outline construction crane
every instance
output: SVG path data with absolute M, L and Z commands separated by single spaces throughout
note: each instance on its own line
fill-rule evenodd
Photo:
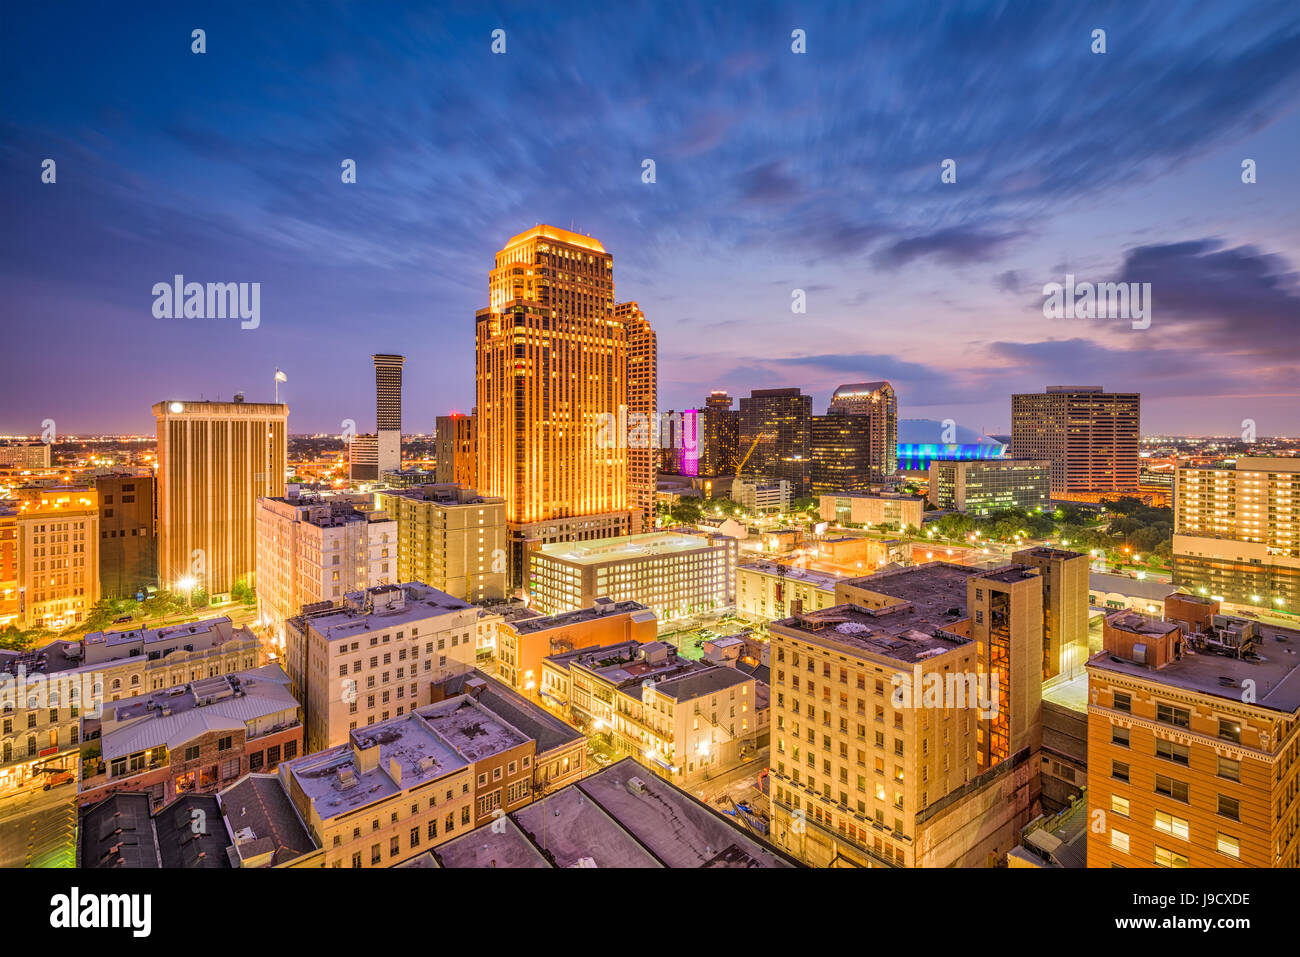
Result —
M 751 456 L 759 442 L 766 440 L 771 440 L 777 438 L 777 432 L 762 432 L 758 434 L 738 466 L 736 472 L 736 477 L 741 478 L 745 465 Z

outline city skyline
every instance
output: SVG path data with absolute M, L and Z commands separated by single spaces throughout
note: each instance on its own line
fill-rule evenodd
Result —
M 618 263 L 617 301 L 637 300 L 659 335 L 659 408 L 699 408 L 710 391 L 802 387 L 820 415 L 840 383 L 888 379 L 899 392 L 899 418 L 949 418 L 984 432 L 1009 433 L 1012 394 L 1072 383 L 1142 393 L 1142 433 L 1236 435 L 1248 417 L 1262 436 L 1300 433 L 1294 322 L 1300 312 L 1297 190 L 1286 176 L 1300 143 L 1298 15 L 1280 3 L 1244 19 L 1214 8 L 1169 28 L 1158 9 L 1020 10 L 1002 17 L 891 6 L 857 17 L 763 7 L 742 22 L 659 6 L 573 18 L 527 11 L 407 13 L 378 25 L 356 10 L 321 12 L 307 24 L 272 13 L 77 14 L 96 43 L 70 39 L 37 11 L 15 10 L 2 75 L 10 95 L 0 192 L 12 221 L 2 240 L 7 326 L 41 331 L 13 342 L 0 364 L 7 386 L 0 432 L 36 434 L 53 418 L 59 433 L 150 432 L 150 407 L 160 399 L 269 398 L 277 367 L 293 433 L 336 433 L 348 417 L 364 432 L 373 424 L 372 351 L 407 355 L 406 431 L 432 434 L 435 416 L 473 406 L 474 316 L 493 254 L 507 238 L 546 221 L 598 237 Z M 1151 282 L 1151 324 L 1044 318 L 1042 287 L 1070 275 L 1082 282 Z M 261 282 L 261 322 L 154 318 L 151 288 L 178 275 L 197 282 Z M 78 389 L 51 391 L 38 351 L 52 338 L 66 343 L 59 369 Z M 1094 28 L 1108 31 L 1104 56 L 1088 49 Z M 790 51 L 793 28 L 807 31 L 807 54 Z M 206 29 L 207 52 L 190 52 L 193 28 Z M 956 160 L 957 182 L 941 183 L 941 162 Z M 1241 182 L 1244 158 L 1257 162 L 1257 182 Z M 57 160 L 56 182 L 40 181 L 45 158 Z M 496 28 L 506 30 L 506 54 L 490 52 Z M 356 183 L 341 182 L 340 163 L 355 160 Z M 655 160 L 656 182 L 643 183 L 643 159 Z M 789 311 L 800 289 L 808 311 Z

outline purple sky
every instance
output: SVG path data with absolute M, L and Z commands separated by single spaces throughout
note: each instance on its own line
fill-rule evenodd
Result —
M 52 417 L 60 434 L 153 429 L 150 405 L 165 398 L 270 398 L 274 368 L 284 369 L 292 432 L 337 431 L 345 418 L 374 427 L 372 351 L 405 353 L 404 429 L 430 432 L 435 415 L 473 405 L 473 313 L 486 304 L 491 257 L 509 236 L 544 221 L 594 234 L 613 255 L 618 299 L 639 301 L 659 335 L 661 408 L 698 407 L 709 390 L 802 386 L 822 412 L 836 384 L 886 378 L 898 389 L 902 418 L 949 418 L 988 432 L 1008 431 L 1011 392 L 1085 383 L 1143 393 L 1143 431 L 1234 435 L 1250 417 L 1261 435 L 1300 434 L 1300 186 L 1300 7 L 1293 3 L 1136 4 L 900 4 L 750 5 L 729 14 L 670 4 L 466 5 L 438 13 L 395 5 L 312 4 L 291 15 L 210 6 L 139 14 L 95 4 L 26 5 L 9 10 L 0 44 L 0 200 L 7 217 L 0 244 L 4 345 L 0 355 L 0 433 L 36 433 Z M 1044 319 L 1042 286 L 1072 273 L 1081 281 L 1152 282 L 1151 328 L 1116 320 Z M 243 331 L 236 320 L 155 319 L 151 288 L 178 273 L 195 282 L 261 282 L 261 326 Z M 357 160 L 357 184 L 339 182 L 342 159 Z M 190 53 L 192 28 L 207 30 L 207 53 Z M 490 53 L 493 29 L 507 30 L 507 54 Z M 940 183 L 940 162 L 956 159 L 957 183 Z M 807 30 L 807 53 L 790 52 L 793 28 Z M 1241 183 L 1242 159 L 1256 160 L 1258 183 Z M 1107 53 L 1092 54 L 1090 33 L 1107 29 Z M 57 183 L 41 183 L 41 161 L 57 160 Z M 807 292 L 807 313 L 791 314 L 793 289 Z M 656 160 L 656 183 L 641 183 L 642 159 Z

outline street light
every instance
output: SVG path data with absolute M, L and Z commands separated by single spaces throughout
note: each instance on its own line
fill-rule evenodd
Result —
M 187 608 L 192 610 L 192 591 L 197 583 L 195 578 L 191 576 L 185 576 L 177 581 L 177 586 L 187 594 Z

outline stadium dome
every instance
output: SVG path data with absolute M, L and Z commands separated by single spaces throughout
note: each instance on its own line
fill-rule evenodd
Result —
M 902 471 L 922 471 L 928 469 L 930 461 L 977 460 L 997 459 L 1005 455 L 1007 446 L 999 441 L 957 424 L 954 435 L 944 436 L 944 424 L 941 420 L 921 419 L 901 419 L 898 423 L 898 439 L 897 444 L 898 468 Z M 946 437 L 951 437 L 954 442 L 943 442 Z

